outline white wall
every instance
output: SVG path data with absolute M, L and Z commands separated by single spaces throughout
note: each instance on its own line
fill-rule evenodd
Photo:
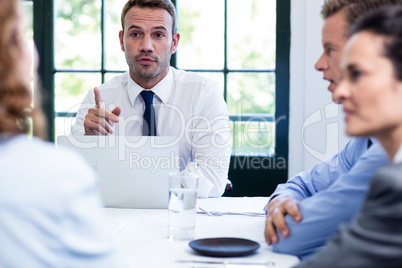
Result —
M 314 65 L 316 61 L 322 53 L 321 38 L 321 28 L 323 22 L 320 15 L 320 10 L 323 0 L 292 0 L 291 5 L 291 45 L 290 68 L 290 102 L 289 135 L 289 179 L 299 172 L 310 168 L 318 162 L 326 160 L 343 148 L 349 138 L 344 135 L 344 124 L 343 120 L 342 107 L 331 102 L 331 94 L 327 90 L 328 82 L 322 80 L 322 74 L 314 69 Z

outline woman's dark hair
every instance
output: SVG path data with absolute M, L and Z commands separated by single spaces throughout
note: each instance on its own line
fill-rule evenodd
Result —
M 389 7 L 368 13 L 359 18 L 351 27 L 352 35 L 364 31 L 385 37 L 384 38 L 384 55 L 393 63 L 395 75 L 398 80 L 402 80 L 402 8 L 396 7 L 389 8 Z

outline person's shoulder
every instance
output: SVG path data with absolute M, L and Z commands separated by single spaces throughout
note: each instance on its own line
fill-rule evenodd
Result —
M 373 180 L 373 184 L 375 184 L 377 188 L 378 187 L 388 187 L 402 193 L 402 163 L 398 163 L 400 164 L 393 164 L 385 166 L 379 169 L 375 176 Z
M 382 215 L 396 215 L 395 212 L 399 210 L 398 215 L 402 216 L 401 214 L 400 205 L 402 201 L 402 164 L 393 164 L 391 165 L 385 166 L 379 169 L 374 177 L 371 182 L 365 205 L 365 211 L 371 214 L 376 211 Z
M 367 150 L 368 146 L 368 138 L 365 138 L 355 137 L 350 139 L 339 153 L 339 154 L 333 156 L 329 161 L 334 163 L 337 167 L 338 163 L 333 161 L 340 161 L 342 165 L 340 166 L 345 166 L 349 171 L 352 167 L 360 158 Z
M 115 89 L 120 87 L 123 85 L 127 85 L 128 81 L 128 72 L 125 72 L 125 73 L 118 75 L 117 75 L 111 79 L 102 84 L 103 85 L 98 86 L 98 88 L 102 94 L 103 93 L 111 90 L 115 90 Z
M 82 170 L 83 167 L 88 166 L 84 158 L 79 154 L 68 148 L 61 146 L 56 146 L 53 142 L 45 141 L 35 137 L 29 138 L 21 137 L 18 141 L 17 149 L 20 148 L 25 148 L 25 154 L 20 154 L 29 159 L 36 159 L 40 163 L 44 165 L 48 171 L 51 170 L 58 170 L 59 172 L 63 170 L 67 171 L 78 170 Z
M 343 150 L 357 152 L 355 151 L 359 151 L 361 154 L 364 150 L 365 151 L 368 149 L 369 139 L 365 137 L 353 137 L 348 141 Z
M 362 154 L 361 160 L 370 160 L 368 161 L 374 160 L 378 160 L 382 162 L 384 164 L 382 165 L 390 164 L 389 160 L 386 153 L 384 149 L 380 143 L 374 139 L 372 140 L 372 144 L 363 155 Z
M 91 183 L 92 176 L 89 166 L 83 157 L 76 152 L 60 146 L 56 147 L 54 143 L 45 141 L 38 138 L 21 135 L 10 139 L 4 147 L 2 153 L 8 156 L 7 160 L 11 166 L 16 165 L 18 158 L 18 163 L 24 163 L 25 170 L 23 169 L 16 171 L 14 175 L 17 176 L 24 176 L 28 172 L 34 177 L 43 182 L 54 185 L 66 183 L 65 181 L 71 183 L 74 181 L 85 184 Z
M 365 137 L 354 137 L 349 140 L 348 144 L 353 144 L 355 146 L 362 146 L 366 148 L 368 148 L 368 142 L 369 138 Z
M 30 137 L 26 135 L 19 135 L 9 139 L 9 140 L 7 145 L 15 151 L 16 151 L 20 148 L 25 148 L 25 153 L 22 155 L 27 155 L 31 152 L 36 153 L 46 154 L 50 152 L 56 151 L 55 148 L 54 144 L 50 142 L 41 140 L 41 139 L 34 137 Z
M 69 150 L 65 150 L 64 148 L 61 149 L 57 148 L 55 144 L 51 142 L 42 140 L 38 138 L 34 137 L 30 138 L 23 138 L 19 141 L 20 145 L 31 149 L 29 150 L 35 152 L 45 155 L 48 155 L 49 157 L 53 157 L 56 155 L 61 155 L 74 153 Z
M 82 163 L 86 163 L 83 157 L 78 153 L 70 149 L 63 146 L 57 146 L 52 142 L 45 141 L 35 138 L 37 139 L 33 139 L 33 145 L 39 147 L 37 148 L 41 150 L 41 155 L 50 159 L 57 159 L 63 161 L 67 161 L 65 162 L 69 164 L 69 166 L 82 165 Z
M 172 67 L 171 69 L 173 73 L 174 80 L 176 84 L 187 84 L 191 83 L 195 86 L 199 86 L 203 88 L 209 88 L 213 86 L 213 85 L 217 85 L 217 82 L 202 75 L 195 73 L 196 72 L 187 71 L 176 69 Z
M 368 149 L 368 140 L 363 140 L 347 149 L 347 153 L 352 162 L 353 169 L 353 174 L 360 176 L 365 176 L 370 175 L 370 179 L 378 169 L 386 165 L 390 164 L 390 162 L 385 151 L 379 142 L 374 141 Z

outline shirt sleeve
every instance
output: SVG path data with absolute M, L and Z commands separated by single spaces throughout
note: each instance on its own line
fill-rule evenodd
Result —
M 326 189 L 338 179 L 340 175 L 349 171 L 367 149 L 367 138 L 352 138 L 340 153 L 332 157 L 329 161 L 320 163 L 316 165 L 311 169 L 300 173 L 287 181 L 286 183 L 278 185 L 275 191 L 271 196 L 269 201 L 275 196 L 283 194 L 291 197 L 300 201 L 304 199 L 312 196 L 321 191 Z
M 84 123 L 84 121 L 89 109 L 94 107 L 95 105 L 94 95 L 93 90 L 90 90 L 85 97 L 78 110 L 77 113 L 75 121 L 71 129 L 71 134 L 74 135 L 80 136 L 85 134 Z
M 204 96 L 200 96 L 200 101 L 198 104 L 198 110 L 199 118 L 193 121 L 191 129 L 188 129 L 192 144 L 192 151 L 191 153 L 193 161 L 188 164 L 184 171 L 194 172 L 199 175 L 198 197 L 220 197 L 223 193 L 226 186 L 231 150 L 230 132 L 227 108 L 217 83 L 214 83 L 209 90 L 205 90 Z
M 370 180 L 377 169 L 389 163 L 388 159 L 385 152 L 379 143 L 372 145 L 368 151 L 364 154 L 348 173 L 341 175 L 326 191 L 321 191 L 313 196 L 305 199 L 300 203 L 299 208 L 303 218 L 301 222 L 295 223 L 289 215 L 285 216 L 286 223 L 290 231 L 290 237 L 284 238 L 278 233 L 280 239 L 278 243 L 273 245 L 273 250 L 276 252 L 292 254 L 303 258 L 316 251 L 321 248 L 330 237 L 334 235 L 337 229 L 340 224 L 350 222 L 361 207 L 369 185 Z
M 351 225 L 346 225 L 341 227 L 336 235 L 323 250 L 316 255 L 298 265 L 297 268 L 312 267 L 385 267 L 402 267 L 402 256 L 401 252 L 402 244 L 402 226 L 400 223 L 402 219 L 402 211 L 400 206 L 402 193 L 402 182 L 399 177 L 402 171 L 402 165 L 398 166 L 391 166 L 383 168 L 372 181 L 370 189 L 361 211 Z

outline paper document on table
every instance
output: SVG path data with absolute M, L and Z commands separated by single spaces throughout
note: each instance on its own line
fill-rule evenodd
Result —
M 244 202 L 244 199 L 248 197 L 234 198 L 222 197 L 217 200 L 216 198 L 202 199 L 197 200 L 197 207 L 209 212 L 236 213 L 248 213 L 261 215 L 265 215 L 264 206 L 268 201 L 268 197 L 253 197 L 253 202 Z M 197 212 L 203 212 L 199 209 L 197 209 Z
M 206 210 L 201 207 L 198 207 L 197 212 L 197 214 L 205 214 L 209 216 L 218 216 L 229 215 L 233 215 L 252 216 L 260 216 L 264 217 L 266 216 L 265 212 L 241 212 L 223 211 L 210 211 Z

